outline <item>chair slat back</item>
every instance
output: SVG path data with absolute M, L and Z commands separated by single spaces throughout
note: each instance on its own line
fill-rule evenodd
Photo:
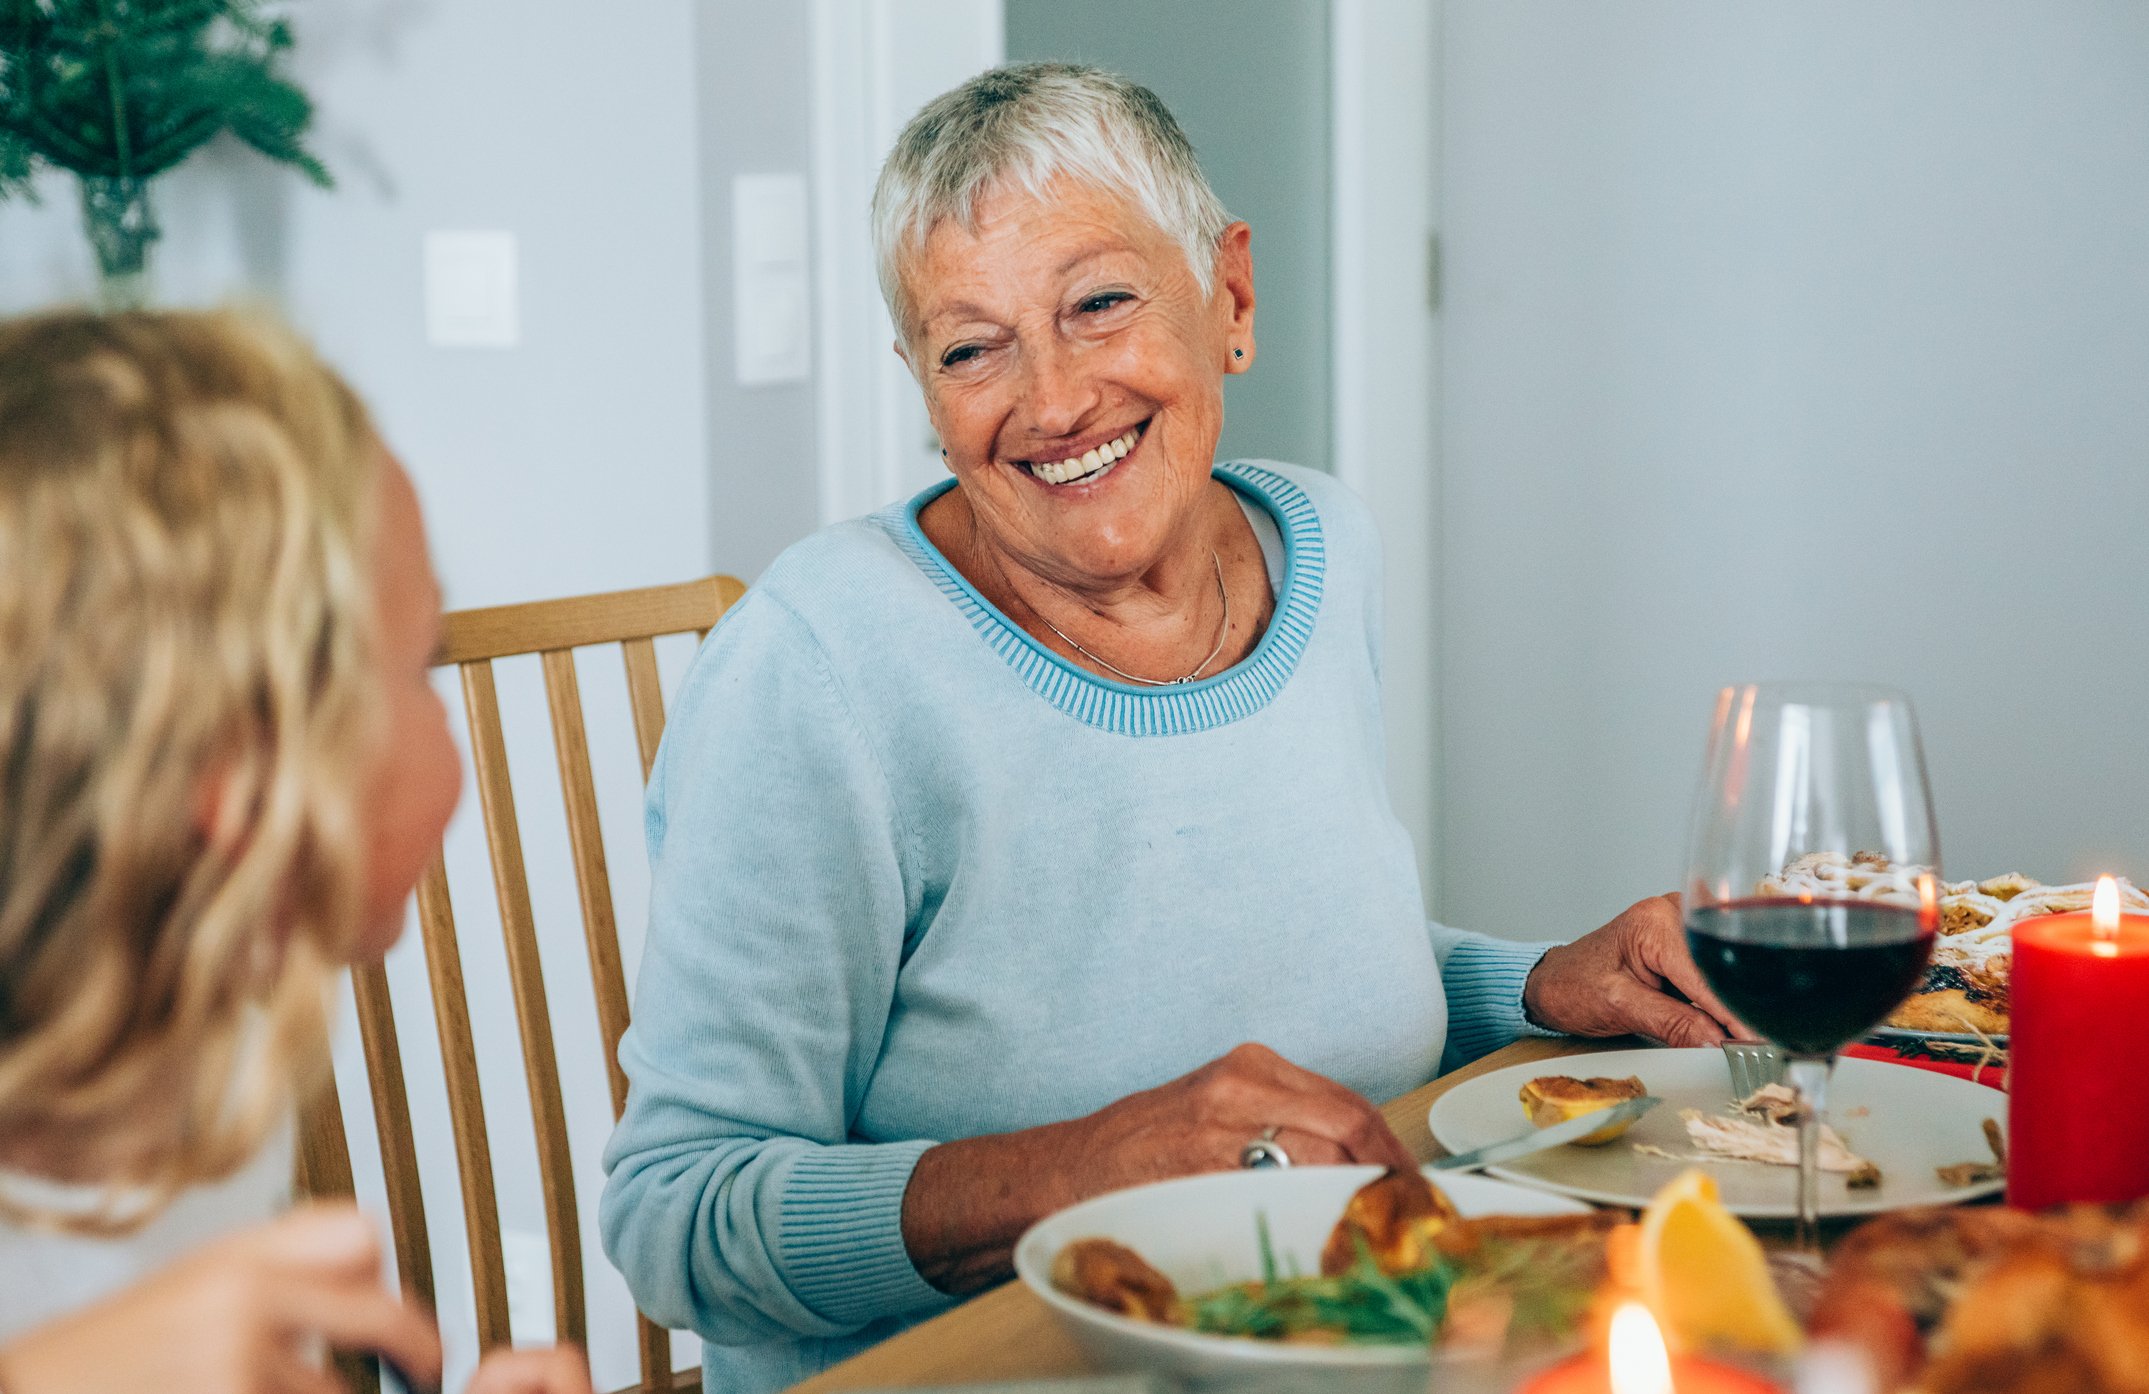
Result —
M 587 1342 L 579 1221 L 559 1075 L 496 687 L 491 660 L 471 660 L 460 665 L 473 757 L 494 878 L 535 1133 L 550 1252 L 557 1336 L 582 1346 Z
M 746 588 L 733 577 L 718 576 L 673 586 L 461 612 L 447 616 L 441 662 L 458 666 L 529 1095 L 551 1259 L 556 1330 L 562 1339 L 586 1342 L 587 1320 L 579 1220 L 562 1089 L 493 667 L 499 657 L 540 656 L 614 1121 L 624 1108 L 627 1084 L 616 1055 L 630 1012 L 574 650 L 607 643 L 621 645 L 638 756 L 647 781 L 666 718 L 654 639 L 675 634 L 706 635 Z M 444 862 L 437 854 L 419 888 L 418 908 L 456 1149 L 480 1348 L 489 1350 L 512 1340 L 499 1210 L 460 950 Z M 435 1284 L 406 1089 L 386 975 L 377 965 L 353 973 L 399 1272 L 406 1285 L 430 1303 Z M 313 1194 L 351 1194 L 352 1179 L 334 1083 L 306 1112 L 301 1187 Z M 638 1313 L 639 1394 L 669 1394 L 681 1386 L 671 1368 L 670 1333 Z
M 628 1084 L 617 1060 L 617 1047 L 628 1021 L 628 1003 L 610 880 L 605 858 L 578 679 L 571 650 L 546 651 L 541 660 L 597 1009 L 608 1069 L 608 1083 L 615 1121 L 623 1111 Z M 632 645 L 647 647 L 654 676 L 654 655 L 651 640 L 629 641 L 628 672 L 635 672 Z M 652 689 L 659 736 L 662 722 L 661 689 Z M 638 742 L 644 723 L 639 695 L 634 704 Z M 654 750 L 646 745 L 642 760 L 645 782 Z
M 399 1129 L 377 1130 L 398 1268 L 410 1290 L 429 1308 L 437 1308 L 436 1288 L 414 1139 L 408 1126 Z M 408 1118 L 409 1105 L 397 1031 L 385 969 L 378 963 L 354 968 L 353 983 L 375 1118 Z
M 664 724 L 663 701 L 653 642 L 647 638 L 625 642 L 622 646 L 637 741 L 645 782 L 650 775 Z
M 437 853 L 418 889 L 418 909 L 454 1139 L 472 1277 L 476 1324 L 481 1350 L 512 1343 L 497 1199 L 474 1041 L 444 861 Z M 399 1118 L 376 1121 L 385 1139 L 392 1129 L 409 1136 L 411 1128 L 407 1111 Z
M 318 1199 L 348 1199 L 355 1195 L 355 1184 L 345 1135 L 341 1125 L 340 1097 L 334 1078 L 324 1079 L 315 1098 L 310 1101 L 301 1123 L 295 1160 L 295 1187 L 301 1194 Z M 323 1126 L 318 1120 L 332 1117 L 337 1120 L 335 1127 Z

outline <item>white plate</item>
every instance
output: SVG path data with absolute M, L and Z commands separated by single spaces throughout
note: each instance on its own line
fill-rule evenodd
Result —
M 1434 1138 L 1450 1152 L 1460 1152 L 1513 1136 L 1529 1126 L 1517 1096 L 1529 1079 L 1559 1073 L 1618 1078 L 1635 1076 L 1664 1101 L 1620 1139 L 1598 1148 L 1558 1147 L 1488 1170 L 1490 1174 L 1596 1203 L 1640 1207 L 1663 1185 L 1696 1162 L 1680 1116 L 1681 1109 L 1720 1110 L 1732 1101 L 1728 1069 L 1720 1049 L 1626 1050 L 1515 1066 L 1459 1084 L 1435 1101 L 1427 1121 Z M 1821 1203 L 1823 1216 L 1867 1215 L 1915 1205 L 1956 1203 L 1995 1193 L 2004 1187 L 1999 1180 L 1966 1187 L 1946 1187 L 1934 1172 L 1938 1166 L 1992 1159 L 1981 1126 L 1988 1117 L 2006 1125 L 2006 1095 L 1984 1085 L 1907 1065 L 1846 1058 L 1837 1064 L 1828 1096 L 1828 1120 L 1854 1151 L 1877 1164 L 1884 1178 L 1877 1188 L 1851 1190 L 1841 1176 L 1822 1176 Z M 1726 1207 L 1749 1220 L 1796 1218 L 1796 1168 L 1727 1161 L 1701 1162 L 1717 1181 Z M 1637 1153 L 1635 1144 L 1658 1146 L 1681 1160 Z
M 1377 1346 L 1315 1347 L 1222 1337 L 1134 1321 L 1062 1293 L 1050 1283 L 1051 1263 L 1065 1245 L 1082 1238 L 1109 1238 L 1132 1248 L 1189 1295 L 1260 1277 L 1256 1216 L 1266 1215 L 1276 1258 L 1285 1269 L 1317 1274 L 1321 1249 L 1352 1193 L 1380 1173 L 1378 1167 L 1308 1167 L 1213 1173 L 1110 1192 L 1060 1212 L 1031 1227 L 1015 1246 L 1015 1268 L 1021 1279 L 1056 1315 L 1103 1370 L 1159 1372 L 1198 1388 L 1302 1390 L 1315 1380 L 1321 1389 L 1425 1393 L 1432 1353 L 1423 1347 Z M 1434 1181 L 1466 1216 L 1497 1214 L 1536 1215 L 1582 1213 L 1588 1206 L 1479 1176 L 1435 1176 Z

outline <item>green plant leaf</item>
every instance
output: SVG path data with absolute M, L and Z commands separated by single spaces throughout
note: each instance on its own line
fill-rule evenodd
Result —
M 32 181 L 34 166 L 30 149 L 9 132 L 0 128 L 0 200 L 16 197 L 35 202 L 35 193 Z
M 303 140 L 314 116 L 311 101 L 278 70 L 293 42 L 281 9 L 258 0 L 0 0 L 0 191 L 24 182 L 39 163 L 89 177 L 151 179 L 174 167 L 226 130 L 254 150 L 327 187 L 329 172 Z

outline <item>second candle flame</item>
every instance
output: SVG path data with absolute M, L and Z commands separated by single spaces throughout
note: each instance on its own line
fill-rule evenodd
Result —
M 2093 895 L 2091 913 L 2092 928 L 2097 938 L 2104 943 L 2117 943 L 2120 925 L 2120 902 L 2116 879 L 2110 875 L 2099 876 Z
M 1612 1394 L 1675 1394 L 1667 1348 L 1660 1330 L 1650 1311 L 1640 1303 L 1630 1302 L 1619 1307 L 1611 1318 L 1609 1336 L 1609 1369 Z

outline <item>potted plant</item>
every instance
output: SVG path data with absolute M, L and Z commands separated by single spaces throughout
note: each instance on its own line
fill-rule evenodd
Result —
M 301 143 L 313 112 L 307 95 L 277 72 L 292 39 L 284 21 L 269 17 L 261 0 L 0 0 L 0 196 L 34 197 L 31 180 L 41 166 L 66 170 L 77 178 L 86 233 L 96 254 L 104 303 L 113 309 L 139 305 L 146 298 L 148 254 L 160 232 L 150 198 L 152 182 L 224 131 L 271 159 L 295 168 L 320 187 L 332 184 L 326 169 Z

